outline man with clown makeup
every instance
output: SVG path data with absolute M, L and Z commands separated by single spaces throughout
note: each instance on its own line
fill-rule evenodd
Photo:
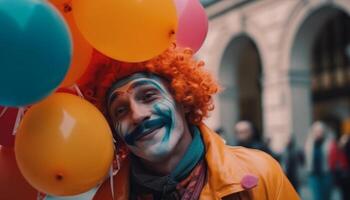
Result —
M 91 66 L 90 74 L 82 86 L 85 96 L 103 112 L 108 120 L 113 131 L 116 142 L 117 162 L 121 164 L 118 173 L 113 177 L 114 189 L 108 180 L 96 192 L 94 199 L 112 200 L 112 192 L 115 199 L 122 200 L 198 200 L 246 200 L 250 199 L 259 200 L 290 200 L 299 199 L 297 194 L 275 160 L 265 153 L 247 148 L 226 146 L 222 139 L 202 122 L 214 107 L 212 100 L 214 94 L 218 92 L 219 86 L 204 68 L 204 63 L 193 59 L 191 50 L 179 50 L 172 47 L 159 56 L 148 61 L 140 63 L 122 63 L 96 53 Z

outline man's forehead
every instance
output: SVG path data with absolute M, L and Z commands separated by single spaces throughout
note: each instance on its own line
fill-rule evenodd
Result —
M 138 78 L 131 80 L 122 86 L 117 88 L 112 91 L 112 93 L 119 93 L 132 92 L 133 90 L 138 88 L 142 86 L 152 86 L 156 88 L 161 91 L 165 92 L 166 90 L 163 84 L 164 83 L 159 80 L 158 80 L 147 78 Z
M 164 80 L 158 76 L 153 74 L 145 73 L 137 73 L 130 76 L 120 80 L 113 84 L 113 85 L 110 90 L 110 93 L 113 93 L 117 91 L 123 91 L 127 89 L 132 89 L 139 86 L 144 85 L 151 84 L 155 84 L 163 86 L 164 84 Z

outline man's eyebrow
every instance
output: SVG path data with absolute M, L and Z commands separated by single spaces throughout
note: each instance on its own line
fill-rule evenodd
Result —
M 140 80 L 142 81 L 138 81 L 133 83 L 128 87 L 127 91 L 129 92 L 131 90 L 135 89 L 135 88 L 147 85 L 155 86 L 153 87 L 160 88 L 157 86 L 152 81 L 146 80 Z M 123 92 L 124 94 L 124 91 L 121 91 L 115 90 L 111 95 L 109 99 L 109 104 L 116 100 Z M 160 90 L 162 90 L 161 87 Z
M 122 92 L 118 91 L 116 91 L 112 93 L 109 99 L 108 104 L 110 104 L 117 99 L 118 99 L 118 98 Z
M 151 81 L 147 80 L 140 80 L 142 81 L 137 81 L 133 83 L 129 86 L 128 91 L 132 90 L 138 87 L 144 86 L 145 85 L 149 85 L 156 86 L 158 88 L 160 88 L 155 85 L 157 84 L 155 84 Z

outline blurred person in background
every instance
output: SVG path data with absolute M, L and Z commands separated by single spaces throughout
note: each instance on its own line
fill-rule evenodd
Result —
M 271 154 L 270 150 L 265 143 L 262 142 L 259 136 L 258 132 L 251 122 L 247 121 L 240 121 L 235 125 L 235 129 L 234 134 L 235 132 L 236 145 L 238 146 L 242 146 L 248 148 L 256 149 L 261 150 L 267 153 Z
M 341 162 L 339 162 L 340 166 L 338 168 L 339 181 L 338 182 L 342 195 L 342 199 L 345 200 L 349 200 L 350 198 L 350 121 L 349 119 L 343 122 L 343 128 L 342 133 L 343 133 L 339 140 L 339 146 L 338 144 L 340 154 L 339 158 Z
M 340 145 L 343 150 L 344 150 L 347 160 L 348 161 L 350 161 L 350 119 L 349 119 L 345 121 L 344 120 L 343 127 L 343 132 L 342 136 L 340 140 Z
M 309 184 L 312 194 L 313 200 L 329 200 L 331 196 L 332 188 L 332 178 L 329 164 L 328 160 L 330 152 L 331 145 L 333 141 L 333 137 L 325 123 L 318 121 L 312 124 L 305 146 L 306 168 L 309 174 Z
M 348 168 L 349 170 L 348 163 L 344 150 L 341 146 L 341 139 L 338 144 L 338 140 L 333 142 L 332 141 L 329 157 L 329 163 L 330 169 L 332 173 L 333 178 L 333 182 L 338 186 L 342 194 L 343 199 L 345 200 L 349 200 L 350 198 L 348 189 L 350 189 L 349 186 L 349 180 L 350 178 Z
M 280 157 L 281 164 L 284 170 L 286 175 L 294 187 L 298 192 L 299 189 L 299 171 L 300 167 L 304 164 L 304 158 L 302 150 L 299 148 L 297 146 L 294 138 L 291 138 L 288 143 L 285 150 Z

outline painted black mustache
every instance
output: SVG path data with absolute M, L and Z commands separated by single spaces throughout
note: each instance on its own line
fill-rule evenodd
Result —
M 148 134 L 153 132 L 153 131 L 162 127 L 166 125 L 167 124 L 171 123 L 171 122 L 170 118 L 163 116 L 156 119 L 150 120 L 145 121 L 139 124 L 134 130 L 127 134 L 124 138 L 125 142 L 130 145 L 134 145 L 135 142 L 140 138 Z

